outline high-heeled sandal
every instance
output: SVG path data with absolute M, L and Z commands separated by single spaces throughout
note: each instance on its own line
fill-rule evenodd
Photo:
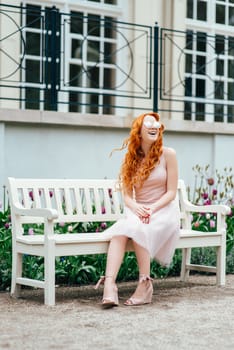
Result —
M 111 295 L 105 296 L 104 295 L 101 303 L 102 307 L 102 308 L 107 309 L 112 307 L 117 306 L 119 305 L 118 294 L 118 290 L 116 284 L 113 284 L 113 289 Z M 94 288 L 97 289 L 101 285 L 99 284 L 104 284 L 106 279 L 109 278 L 113 278 L 113 276 L 101 276 L 99 280 Z
M 146 275 L 140 275 L 139 278 L 139 284 L 144 283 L 145 287 L 145 293 L 140 297 L 134 297 L 135 292 L 132 297 L 129 298 L 124 304 L 124 305 L 129 306 L 137 306 L 151 303 L 152 302 L 153 288 L 152 282 L 153 280 L 150 276 Z

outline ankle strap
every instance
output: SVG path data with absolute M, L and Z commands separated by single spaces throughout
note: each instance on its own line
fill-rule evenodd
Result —
M 149 275 L 141 274 L 139 276 L 139 282 L 149 281 L 153 281 L 153 280 Z
M 106 275 L 108 276 L 101 276 L 94 288 L 95 289 L 99 289 L 97 288 L 101 285 L 99 284 L 104 284 L 105 280 L 108 278 L 113 278 L 113 276 L 109 275 L 111 276 Z

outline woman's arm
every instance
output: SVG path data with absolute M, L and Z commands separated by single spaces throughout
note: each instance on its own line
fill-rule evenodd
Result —
M 165 148 L 164 151 L 165 158 L 166 162 L 167 176 L 167 190 L 166 192 L 158 201 L 151 205 L 151 209 L 153 213 L 165 206 L 174 199 L 175 199 L 177 191 L 178 177 L 178 167 L 176 153 L 174 149 L 170 148 Z
M 128 194 L 124 192 L 124 201 L 126 206 L 134 213 L 144 222 L 145 220 L 145 218 L 149 218 L 151 210 L 149 206 L 147 206 L 137 203 L 133 197 Z

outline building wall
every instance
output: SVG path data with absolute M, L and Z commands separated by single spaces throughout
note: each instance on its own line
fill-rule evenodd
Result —
M 130 128 L 131 120 L 100 116 L 98 121 L 89 115 L 78 118 L 76 114 L 71 114 L 69 120 L 66 113 L 28 111 L 0 110 L 0 189 L 5 184 L 8 176 L 18 177 L 55 178 L 116 178 L 124 155 L 124 151 L 115 151 L 110 158 L 111 150 L 121 147 L 123 141 L 128 135 Z M 222 134 L 212 132 L 208 128 L 199 134 L 190 126 L 188 131 L 177 126 L 178 130 L 167 120 L 165 124 L 164 145 L 175 149 L 177 153 L 179 170 L 179 177 L 184 179 L 188 186 L 193 187 L 194 179 L 194 173 L 192 169 L 196 164 L 203 166 L 210 165 L 211 171 L 217 169 L 222 172 L 225 166 L 234 168 L 234 158 L 232 154 L 234 147 L 234 137 L 226 132 Z

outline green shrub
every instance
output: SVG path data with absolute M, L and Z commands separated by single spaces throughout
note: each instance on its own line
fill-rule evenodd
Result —
M 9 209 L 2 212 L 0 210 L 0 290 L 3 289 L 3 290 L 7 288 L 10 284 L 11 278 L 11 253 L 12 247 L 11 234 L 10 213 Z
M 234 264 L 231 258 L 234 254 L 234 205 L 233 172 L 232 168 L 225 167 L 222 173 L 216 170 L 214 175 L 210 173 L 209 165 L 203 167 L 196 165 L 193 169 L 195 173 L 195 178 L 193 192 L 188 187 L 189 200 L 198 205 L 221 204 L 227 204 L 231 209 L 231 213 L 226 218 L 227 239 L 226 246 L 227 259 L 226 260 L 226 273 L 234 273 Z M 214 214 L 194 213 L 192 220 L 192 226 L 193 230 L 199 230 L 205 232 L 216 230 L 216 217 Z M 192 262 L 195 264 L 201 264 L 203 263 L 211 266 L 216 264 L 216 259 L 215 248 L 205 247 L 207 248 L 201 248 L 193 249 L 192 254 Z

